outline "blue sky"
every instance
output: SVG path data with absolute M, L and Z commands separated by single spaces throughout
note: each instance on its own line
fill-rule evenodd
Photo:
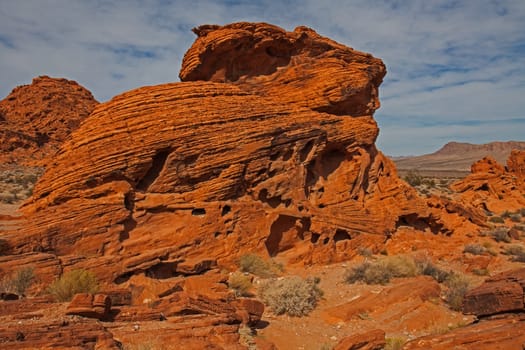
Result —
M 107 1 L 103 0 L 0 0 L 0 99 L 6 96 L 15 86 L 30 83 L 33 77 L 43 75 L 73 79 L 89 89 L 99 101 L 104 101 L 119 93 L 136 87 L 177 81 L 182 57 L 195 38 L 190 28 L 203 24 L 224 24 L 240 21 L 265 21 L 292 31 L 298 25 L 307 25 L 319 33 L 356 49 L 369 52 L 385 61 L 388 73 L 380 90 L 381 107 L 375 115 L 381 129 L 377 145 L 388 155 L 413 155 L 433 152 L 448 141 L 483 143 L 498 140 L 525 140 L 525 0 L 494 1 L 482 0 L 448 1 L 418 0 L 391 1 L 379 0 L 336 0 L 330 1 L 308 0 L 263 0 L 259 1 L 229 0 L 216 1 L 182 0 Z

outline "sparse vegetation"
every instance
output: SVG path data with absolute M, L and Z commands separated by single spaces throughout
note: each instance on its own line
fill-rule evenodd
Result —
M 303 279 L 297 276 L 293 276 L 284 278 L 272 279 L 264 282 L 259 286 L 258 291 L 259 296 L 267 306 L 269 306 L 276 315 L 287 314 L 290 316 L 304 316 L 310 313 L 316 307 L 318 300 L 322 297 L 323 293 L 318 285 L 320 281 L 318 278 L 311 278 Z
M 393 337 L 391 338 L 387 338 L 385 339 L 386 343 L 384 349 L 385 350 L 401 350 L 405 344 L 406 342 L 407 341 L 403 338 L 397 337 Z
M 450 275 L 450 273 L 438 267 L 427 257 L 423 258 L 417 259 L 415 261 L 421 274 L 426 275 L 431 277 L 439 283 L 443 283 Z
M 502 242 L 509 243 L 511 242 L 511 238 L 508 233 L 508 229 L 504 227 L 498 227 L 489 232 L 489 235 L 497 242 Z
M 240 257 L 239 262 L 239 266 L 241 271 L 251 273 L 260 277 L 265 278 L 275 277 L 278 273 L 282 271 L 282 267 L 281 266 L 270 261 L 266 261 L 261 257 L 255 254 L 247 254 Z
M 26 291 L 31 285 L 35 279 L 34 270 L 31 266 L 17 270 L 13 275 L 9 276 L 4 276 L 0 282 L 0 291 L 5 292 L 14 293 L 20 296 L 24 296 Z
M 98 281 L 93 272 L 81 269 L 77 269 L 68 272 L 64 274 L 50 285 L 47 290 L 56 300 L 61 302 L 70 301 L 75 294 L 80 293 L 97 293 L 99 286 Z
M 512 245 L 507 247 L 506 247 L 504 251 L 504 254 L 509 255 L 511 256 L 511 260 L 513 261 L 520 262 L 525 262 L 525 249 L 523 246 L 519 245 Z
M 482 255 L 486 253 L 487 253 L 487 249 L 482 245 L 478 244 L 466 244 L 463 251 L 465 253 L 469 253 L 475 255 Z
M 418 275 L 419 271 L 414 259 L 407 256 L 397 255 L 398 256 L 384 257 L 372 263 L 368 262 L 365 262 L 354 267 L 346 272 L 345 279 L 348 283 L 354 283 L 361 281 L 367 284 L 387 284 L 391 278 L 398 277 L 412 277 Z
M 238 271 L 231 273 L 228 279 L 228 284 L 229 288 L 233 290 L 237 296 L 249 296 L 250 294 L 249 292 L 252 286 L 251 278 L 243 273 Z
M 495 223 L 504 223 L 504 219 L 502 217 L 498 216 L 491 216 L 489 219 L 490 222 Z
M 421 185 L 423 181 L 423 177 L 418 172 L 414 170 L 410 170 L 404 177 L 403 179 L 409 184 L 414 187 Z
M 455 272 L 450 274 L 450 275 L 444 282 L 447 289 L 444 294 L 445 300 L 452 310 L 459 311 L 461 310 L 464 296 L 467 292 L 470 286 L 469 280 L 462 274 Z
M 510 219 L 512 222 L 519 223 L 521 222 L 521 216 L 518 214 L 511 214 L 510 217 Z

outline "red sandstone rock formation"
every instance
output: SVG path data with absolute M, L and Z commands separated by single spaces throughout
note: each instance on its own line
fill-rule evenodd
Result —
M 363 333 L 354 334 L 343 339 L 335 346 L 334 350 L 379 350 L 384 349 L 386 344 L 385 337 L 385 331 L 379 330 L 374 330 Z
M 501 165 L 491 158 L 487 157 L 473 164 L 471 169 L 472 173 L 464 179 L 453 184 L 451 188 L 461 194 L 461 201 L 497 214 L 507 210 L 512 211 L 525 207 L 525 198 L 523 195 L 525 192 L 525 151 L 513 150 L 507 162 L 507 168 Z
M 352 257 L 359 246 L 379 247 L 398 225 L 414 221 L 448 232 L 452 229 L 436 223 L 425 202 L 417 196 L 414 190 L 398 179 L 392 162 L 373 146 L 379 130 L 371 115 L 378 106 L 377 89 L 385 73 L 385 67 L 379 59 L 343 46 L 320 36 L 308 28 L 300 27 L 291 33 L 267 24 L 240 23 L 221 27 L 201 27 L 195 31 L 200 35 L 185 56 L 181 73 L 183 82 L 142 88 L 125 93 L 98 107 L 72 136 L 35 188 L 33 198 L 23 209 L 31 221 L 11 241 L 12 252 L 44 251 L 62 256 L 66 265 L 79 267 L 92 266 L 104 280 L 117 281 L 139 272 L 181 274 L 184 263 L 197 264 L 214 259 L 224 264 L 249 251 L 272 256 L 286 254 L 289 260 L 307 264 L 343 260 Z
M 479 317 L 484 316 L 488 316 L 500 313 L 508 312 L 525 311 L 524 297 L 525 283 L 525 269 L 520 269 L 502 273 L 488 279 L 480 286 L 468 292 L 465 296 L 463 304 L 463 312 L 467 314 L 473 314 Z
M 98 103 L 90 92 L 75 82 L 64 79 L 57 79 L 44 76 L 33 79 L 32 84 L 20 86 L 14 89 L 4 100 L 0 101 L 0 163 L 12 163 L 28 165 L 44 165 L 49 161 L 44 158 L 55 153 L 69 134 L 79 126 L 81 121 L 87 117 Z

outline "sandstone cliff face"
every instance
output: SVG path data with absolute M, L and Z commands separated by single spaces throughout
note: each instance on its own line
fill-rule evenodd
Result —
M 393 164 L 373 146 L 379 130 L 371 115 L 379 106 L 377 90 L 386 71 L 381 60 L 338 44 L 302 26 L 291 33 L 267 24 L 239 23 L 222 27 L 204 26 L 196 29 L 198 39 L 185 55 L 180 75 L 184 82 L 141 88 L 125 93 L 97 106 L 91 115 L 63 146 L 60 152 L 34 189 L 34 195 L 23 209 L 29 219 L 24 229 L 9 238 L 11 253 L 57 254 L 65 268 L 88 266 L 106 281 L 121 281 L 136 273 L 176 275 L 190 271 L 201 262 L 214 260 L 227 265 L 246 252 L 287 258 L 288 262 L 313 263 L 345 260 L 355 255 L 357 248 L 365 246 L 378 250 L 399 224 L 433 226 L 434 232 L 451 231 L 431 215 L 426 203 L 412 189 L 398 178 Z
M 89 91 L 75 82 L 64 79 L 57 79 L 44 76 L 33 79 L 31 85 L 25 85 L 15 88 L 4 100 L 0 101 L 0 163 L 15 163 L 19 165 L 44 165 L 46 156 L 53 155 L 70 133 L 79 126 L 81 121 L 87 117 L 98 103 Z
M 499 214 L 506 210 L 514 211 L 525 207 L 525 198 L 523 195 L 525 192 L 525 151 L 514 150 L 509 157 L 506 168 L 491 158 L 487 157 L 473 164 L 471 168 L 471 174 L 464 179 L 452 185 L 451 188 L 456 191 L 461 193 L 461 200 L 479 208 L 487 210 L 494 213 Z

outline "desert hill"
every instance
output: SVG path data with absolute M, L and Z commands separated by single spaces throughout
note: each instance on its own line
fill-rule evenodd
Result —
M 493 349 L 495 344 L 510 349 L 525 344 L 525 271 L 519 268 L 525 259 L 525 247 L 520 248 L 525 214 L 525 151 L 513 150 L 506 167 L 487 157 L 474 164 L 471 175 L 454 185 L 449 195 L 421 195 L 398 176 L 394 163 L 374 146 L 379 130 L 372 114 L 379 108 L 378 89 L 387 70 L 382 60 L 324 37 L 303 26 L 290 32 L 270 24 L 241 22 L 222 26 L 206 24 L 193 30 L 198 36 L 183 58 L 179 82 L 136 88 L 98 105 L 88 91 L 63 79 L 57 84 L 72 87 L 55 103 L 47 105 L 46 88 L 58 82 L 39 77 L 29 93 L 22 89 L 2 103 L 2 122 L 26 119 L 24 128 L 44 131 L 60 150 L 41 157 L 46 169 L 21 209 L 22 217 L 0 216 L 0 347 L 25 349 L 46 348 L 75 349 L 305 349 L 376 349 L 405 347 L 412 349 L 444 348 Z M 35 146 L 7 149 L 7 156 L 38 146 L 39 134 L 26 133 Z M 50 118 L 42 124 L 26 107 Z M 74 111 L 80 123 L 67 124 L 69 113 Z M 16 163 L 39 158 L 30 152 Z M 452 144 L 443 153 L 457 154 Z
M 470 168 L 473 163 L 487 156 L 494 158 L 499 163 L 504 165 L 512 150 L 525 150 L 525 142 L 513 141 L 505 142 L 493 142 L 485 144 L 475 144 L 455 142 L 450 142 L 434 153 L 419 156 L 407 157 L 399 157 L 394 159 L 397 167 L 401 170 L 412 170 L 410 169 L 437 171 L 470 171 Z

